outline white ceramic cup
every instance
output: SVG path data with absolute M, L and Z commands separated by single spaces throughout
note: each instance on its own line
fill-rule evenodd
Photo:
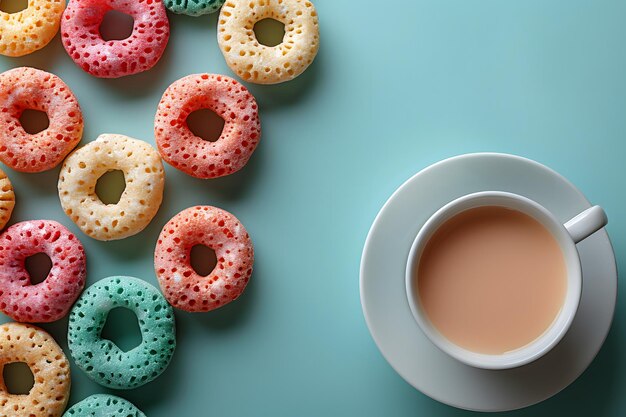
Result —
M 486 369 L 506 369 L 521 366 L 538 359 L 552 349 L 562 338 L 568 330 L 577 311 L 582 290 L 582 275 L 580 259 L 575 245 L 608 224 L 606 214 L 600 206 L 594 206 L 584 211 L 563 225 L 543 206 L 525 197 L 511 193 L 495 191 L 486 191 L 463 196 L 447 204 L 432 215 L 419 232 L 414 241 L 409 254 L 406 269 L 406 290 L 408 302 L 415 319 L 423 331 L 432 342 L 445 353 L 470 366 Z M 469 209 L 484 206 L 495 206 L 504 207 L 522 212 L 532 217 L 542 224 L 554 237 L 562 250 L 567 270 L 567 288 L 564 303 L 559 313 L 549 328 L 536 340 L 516 350 L 497 355 L 477 353 L 463 348 L 446 339 L 430 321 L 421 306 L 417 281 L 419 280 L 418 269 L 421 256 L 426 244 L 440 226 L 454 216 Z

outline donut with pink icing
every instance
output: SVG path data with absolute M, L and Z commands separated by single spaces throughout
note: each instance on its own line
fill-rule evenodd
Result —
M 27 67 L 20 67 L 3 72 L 0 76 L 0 161 L 17 171 L 32 173 L 42 172 L 53 168 L 63 161 L 63 160 L 81 140 L 83 131 L 83 117 L 78 101 L 69 87 L 56 75 L 38 69 Z M 45 112 L 49 120 L 49 126 L 41 132 L 33 134 L 26 132 L 20 121 L 22 114 L 29 109 Z
M 161 58 L 169 38 L 169 23 L 162 0 L 71 0 L 65 10 L 61 23 L 62 42 L 69 55 L 79 67 L 93 76 L 104 78 L 116 78 L 142 72 L 151 69 Z M 106 13 L 115 10 L 132 16 L 134 20 L 133 31 L 129 38 L 121 40 L 104 40 L 100 33 L 100 26 Z
M 245 228 L 234 215 L 224 210 L 210 206 L 195 206 L 182 211 L 172 218 L 163 228 L 157 243 L 154 256 L 155 270 L 161 289 L 169 303 L 174 307 L 191 312 L 206 312 L 225 305 L 238 298 L 244 290 L 251 276 L 254 259 L 254 251 L 252 242 Z M 191 265 L 191 249 L 198 244 L 207 246 L 216 252 L 217 263 L 214 269 L 206 276 L 199 275 Z
M 260 139 L 261 129 L 256 100 L 244 85 L 229 77 L 215 74 L 193 74 L 178 80 L 168 87 L 159 103 L 155 119 L 155 137 L 159 152 L 165 161 L 176 168 L 194 177 L 205 179 L 221 177 L 234 173 L 244 167 L 255 150 Z M 210 109 L 225 121 L 223 131 L 216 142 L 206 141 L 192 133 L 187 123 L 187 117 L 193 112 L 202 109 Z
M 0 311 L 18 322 L 52 322 L 60 319 L 66 315 L 84 287 L 86 276 L 86 259 L 83 246 L 76 236 L 61 224 L 50 220 L 37 220 L 18 223 L 8 228 L 0 237 Z M 52 262 L 52 267 L 44 282 L 33 285 L 25 265 L 26 258 L 38 253 L 44 253 L 49 256 Z

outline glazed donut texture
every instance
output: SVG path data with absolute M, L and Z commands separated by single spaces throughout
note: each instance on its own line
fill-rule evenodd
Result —
M 0 74 L 0 160 L 14 170 L 31 173 L 45 171 L 57 166 L 80 141 L 83 133 L 83 122 L 82 113 L 76 98 L 68 86 L 57 76 L 34 68 L 19 67 Z M 45 112 L 49 119 L 49 128 L 35 134 L 29 134 L 22 127 L 19 119 L 26 108 Z
M 182 78 L 168 87 L 159 103 L 155 119 L 155 135 L 157 146 L 164 160 L 176 168 L 194 177 L 207 179 L 229 175 L 241 169 L 248 161 L 260 140 L 261 130 L 256 100 L 246 88 L 234 79 L 225 76 L 212 74 L 196 74 Z M 225 122 L 223 130 L 218 140 L 214 142 L 206 141 L 192 133 L 187 124 L 187 118 L 191 112 L 205 108 L 210 109 L 223 118 Z
M 137 234 L 147 226 L 157 212 L 162 200 L 165 176 L 161 159 L 157 151 L 146 142 L 120 135 L 110 134 L 103 134 L 96 140 L 75 151 L 66 159 L 61 170 L 58 185 L 61 204 L 65 212 L 84 233 L 95 239 L 104 241 L 121 239 Z M 118 203 L 106 205 L 98 197 L 95 190 L 96 182 L 102 175 L 111 170 L 121 170 L 124 174 L 126 187 Z
M 3 229 L 6 225 L 10 218 L 15 205 L 15 197 L 12 185 L 8 177 L 5 172 L 0 169 L 0 229 Z
M 95 394 L 86 398 L 73 406 L 64 413 L 62 417 L 108 417 L 112 416 L 129 417 L 146 417 L 145 414 L 138 409 L 130 402 L 122 398 L 113 395 L 103 394 Z
M 8 228 L 0 237 L 0 311 L 18 322 L 50 322 L 58 320 L 66 315 L 84 287 L 86 276 L 86 259 L 82 244 L 69 230 L 57 222 L 48 220 L 19 222 Z M 32 286 L 29 274 L 24 265 L 25 258 L 41 252 L 49 256 L 52 262 L 52 267 L 46 279 L 38 284 Z
M 219 8 L 223 5 L 225 0 L 165 0 L 165 4 L 166 8 L 174 13 L 192 16 L 198 16 L 213 13 L 219 10 Z
M 28 7 L 20 12 L 11 14 L 0 11 L 0 54 L 13 57 L 18 57 L 31 53 L 44 47 L 52 40 L 58 31 L 62 14 L 65 7 L 65 0 L 28 0 Z
M 178 213 L 164 226 L 158 240 L 155 251 L 155 270 L 161 289 L 170 304 L 177 308 L 191 312 L 204 312 L 216 309 L 238 298 L 244 290 L 252 274 L 254 255 L 253 244 L 245 228 L 235 216 L 224 210 L 210 206 L 195 206 Z M 206 277 L 201 276 L 195 272 L 190 263 L 190 254 L 192 247 L 200 243 L 214 250 L 218 261 L 213 271 Z
M 314 6 L 309 0 L 228 0 L 221 9 L 218 26 L 218 39 L 219 45 L 229 67 L 245 81 L 261 84 L 274 84 L 292 80 L 306 70 L 317 54 L 319 46 L 319 36 L 318 17 Z M 285 24 L 285 35 L 282 43 L 273 47 L 263 45 L 259 43 L 254 32 L 255 23 L 269 17 Z
M 88 288 L 74 305 L 69 317 L 68 343 L 71 354 L 77 365 L 93 380 L 103 386 L 116 389 L 130 389 L 139 387 L 155 379 L 166 369 L 173 355 L 176 346 L 174 313 L 171 307 L 156 288 L 142 280 L 130 277 L 114 276 L 99 281 Z M 124 307 L 134 312 L 137 316 L 142 338 L 141 344 L 130 351 L 124 352 L 111 341 L 101 338 L 100 334 L 105 324 L 109 311 L 118 307 Z
M 14 395 L 9 393 L 0 372 L 0 415 L 15 417 L 61 417 L 69 398 L 71 381 L 69 363 L 61 348 L 49 334 L 40 328 L 30 325 L 18 323 L 7 323 L 0 326 L 0 370 L 9 363 L 23 362 L 28 365 L 34 377 L 34 384 L 28 395 Z
M 169 23 L 162 0 L 80 0 L 69 2 L 61 23 L 62 42 L 69 55 L 79 67 L 93 76 L 104 78 L 116 78 L 142 72 L 150 69 L 158 62 L 164 51 L 169 38 Z M 104 41 L 100 33 L 100 26 L 106 13 L 112 10 L 116 10 L 132 16 L 134 20 L 133 32 L 128 39 Z

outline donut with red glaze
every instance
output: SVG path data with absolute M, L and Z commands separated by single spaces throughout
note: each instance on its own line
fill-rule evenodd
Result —
M 234 301 L 242 294 L 251 277 L 254 259 L 254 251 L 252 242 L 245 228 L 235 216 L 224 210 L 210 206 L 194 206 L 175 215 L 163 228 L 157 243 L 154 256 L 155 270 L 161 289 L 169 303 L 176 308 L 191 312 L 203 312 L 210 311 Z M 215 251 L 217 263 L 214 269 L 206 276 L 199 275 L 191 266 L 191 249 L 198 244 L 204 245 Z
M 67 315 L 70 309 L 84 288 L 86 276 L 86 258 L 83 246 L 77 237 L 61 224 L 50 220 L 23 221 L 13 225 L 0 235 L 0 310 L 15 321 L 33 323 L 53 322 Z M 46 253 L 52 262 L 52 267 L 44 282 L 33 285 L 25 265 L 25 259 L 38 253 Z
M 161 58 L 169 39 L 169 24 L 164 3 L 160 0 L 71 0 L 66 8 L 61 21 L 62 42 L 68 54 L 80 68 L 92 75 L 101 78 L 117 78 L 142 72 L 151 69 Z M 133 32 L 127 39 L 117 40 L 104 40 L 100 32 L 100 27 L 107 12 L 114 10 L 130 15 L 134 20 Z
M 256 100 L 244 85 L 233 79 L 226 76 L 213 74 L 194 74 L 180 79 L 168 87 L 159 103 L 155 119 L 155 136 L 158 149 L 164 160 L 176 168 L 194 177 L 205 179 L 221 177 L 237 172 L 247 164 L 260 139 L 261 129 Z M 210 109 L 224 120 L 223 130 L 216 142 L 206 141 L 192 133 L 187 123 L 187 117 L 193 112 L 202 109 Z
M 45 171 L 53 168 L 63 161 L 63 160 L 81 140 L 83 131 L 83 119 L 81 110 L 77 100 L 70 88 L 56 75 L 30 67 L 18 67 L 0 74 L 0 161 L 15 170 L 22 172 L 35 173 Z M 42 131 L 34 134 L 27 133 L 19 120 L 25 110 L 34 110 L 45 112 L 49 120 L 49 126 Z

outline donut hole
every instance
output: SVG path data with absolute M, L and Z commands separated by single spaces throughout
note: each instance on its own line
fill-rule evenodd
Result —
M 201 244 L 197 244 L 191 248 L 190 255 L 190 263 L 194 271 L 199 275 L 205 277 L 209 275 L 217 265 L 217 257 L 215 251 L 207 246 Z
M 28 0 L 2 0 L 0 3 L 0 11 L 10 14 L 18 13 L 28 8 Z
M 99 29 L 102 39 L 106 41 L 123 40 L 130 37 L 134 28 L 134 19 L 131 15 L 115 10 L 111 10 L 105 14 Z
M 28 395 L 33 387 L 34 385 L 34 376 L 29 366 L 24 362 L 13 362 L 4 365 L 2 373 L 5 386 L 9 394 L 16 395 Z
M 266 18 L 258 21 L 254 26 L 254 32 L 257 40 L 260 44 L 271 47 L 274 47 L 283 43 L 285 32 L 285 25 L 280 21 L 270 18 Z
M 36 134 L 41 132 L 45 130 L 49 127 L 50 122 L 46 112 L 41 111 L 32 109 L 25 109 L 19 117 L 19 121 L 23 129 L 29 134 Z
M 106 205 L 113 205 L 119 203 L 122 195 L 126 188 L 126 183 L 123 171 L 119 170 L 110 170 L 102 175 L 96 182 L 95 192 L 99 199 Z
M 189 114 L 187 118 L 187 124 L 190 131 L 196 136 L 206 141 L 215 142 L 219 139 L 223 131 L 225 123 L 224 119 L 210 109 L 199 109 Z
M 36 285 L 41 283 L 46 280 L 51 270 L 53 265 L 52 261 L 46 253 L 40 252 L 33 255 L 29 256 L 25 259 L 25 268 L 29 275 L 31 285 Z
M 109 311 L 105 324 L 101 332 L 101 338 L 111 340 L 122 352 L 127 352 L 139 346 L 142 342 L 142 337 L 136 314 L 130 309 L 123 307 L 118 307 Z

